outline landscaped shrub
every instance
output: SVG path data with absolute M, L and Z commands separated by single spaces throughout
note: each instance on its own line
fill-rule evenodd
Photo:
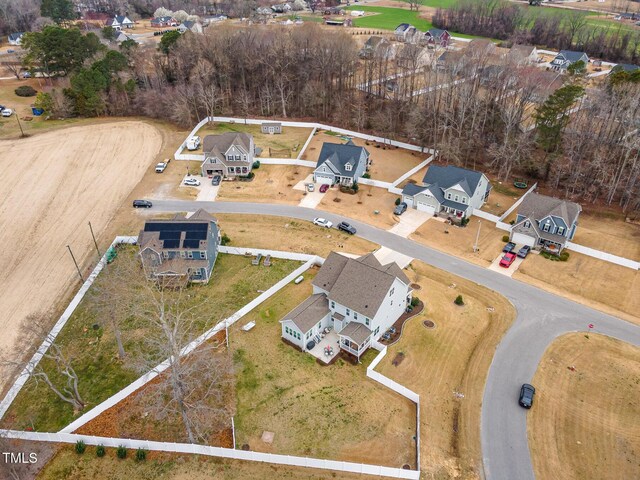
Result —
M 465 217 L 464 216 L 461 220 L 461 226 L 465 227 L 469 222 L 469 218 Z
M 127 454 L 127 448 L 122 445 L 117 447 L 116 454 L 118 458 L 122 459 L 126 458 Z
M 462 295 L 458 295 L 454 301 L 455 304 L 459 306 L 465 305 L 464 304 L 464 303 Z
M 420 301 L 417 297 L 413 297 L 410 304 L 411 304 L 412 307 L 416 307 L 420 302 Z
M 75 445 L 75 449 L 76 453 L 81 454 L 82 454 L 85 452 L 86 448 L 86 444 L 82 440 L 78 440 Z
M 33 87 L 27 85 L 23 85 L 15 89 L 15 93 L 17 96 L 24 97 L 29 97 L 36 96 L 37 92 Z
M 359 186 L 357 182 L 354 182 L 351 188 L 354 192 L 358 192 L 359 188 Z
M 223 246 L 228 245 L 231 241 L 230 237 L 228 235 L 224 234 L 222 234 L 220 244 Z
M 565 250 L 561 252 L 559 256 L 559 260 L 564 262 L 568 261 L 570 255 L 568 251 Z
M 254 162 L 252 166 L 253 169 L 257 169 L 260 168 L 261 163 L 259 162 L 261 161 L 258 160 L 254 161 Z
M 397 206 L 401 203 L 401 199 L 399 198 L 398 197 L 395 201 L 395 205 Z
M 96 456 L 98 457 L 102 457 L 105 455 L 106 451 L 105 447 L 103 445 L 99 445 L 96 449 Z
M 140 448 L 138 449 L 137 450 L 135 456 L 136 461 L 142 461 L 146 460 L 146 455 L 147 453 L 145 449 Z
M 362 178 L 369 179 L 371 178 L 371 175 L 368 173 L 364 173 L 362 176 Z
M 502 240 L 504 242 L 509 242 L 509 235 L 503 235 Z

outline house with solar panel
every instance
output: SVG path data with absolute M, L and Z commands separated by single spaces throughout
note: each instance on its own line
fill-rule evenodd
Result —
M 324 344 L 338 348 L 357 359 L 394 324 L 405 311 L 412 298 L 411 281 L 395 262 L 384 265 L 372 253 L 353 259 L 332 251 L 312 281 L 313 294 L 281 319 L 282 338 L 302 351 L 311 351 Z
M 409 207 L 432 214 L 440 214 L 460 219 L 470 217 L 474 211 L 481 208 L 488 198 L 491 188 L 489 180 L 483 173 L 468 169 L 452 166 L 442 166 L 430 165 L 421 184 L 408 183 L 402 191 L 402 199 Z
M 201 166 L 202 175 L 210 178 L 216 175 L 220 175 L 225 179 L 235 179 L 241 176 L 246 176 L 251 172 L 254 161 L 255 148 L 254 143 L 253 136 L 247 133 L 235 132 L 228 132 L 218 135 L 208 135 L 204 137 L 203 144 L 203 149 L 205 158 Z
M 220 232 L 215 218 L 201 208 L 188 218 L 181 214 L 177 214 L 172 220 L 148 220 L 138 237 L 139 253 L 147 279 L 159 281 L 164 285 L 183 285 L 190 282 L 199 283 L 207 283 L 211 276 L 218 253 L 218 247 L 220 243 Z
M 350 187 L 366 172 L 370 165 L 370 153 L 363 147 L 356 146 L 350 139 L 346 144 L 337 144 L 324 142 L 318 158 L 317 165 L 313 173 L 314 181 L 323 184 L 333 185 L 337 184 Z

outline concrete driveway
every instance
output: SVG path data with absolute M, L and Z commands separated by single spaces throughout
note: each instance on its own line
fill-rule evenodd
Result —
M 195 201 L 215 201 L 220 187 L 218 186 L 213 186 L 210 178 L 206 177 L 194 177 L 193 175 L 189 178 L 197 178 L 201 183 L 201 185 L 197 187 L 191 187 L 198 189 L 198 194 Z
M 499 263 L 505 254 L 501 252 L 496 259 L 494 259 L 488 269 L 507 276 L 512 277 L 514 273 L 520 266 L 524 259 L 516 256 L 516 258 L 512 264 L 507 268 L 500 266 Z M 518 246 L 514 250 L 515 253 L 519 250 Z
M 400 221 L 388 230 L 390 232 L 405 238 L 407 238 L 424 223 L 430 219 L 434 218 L 433 215 L 410 208 L 408 208 L 401 216 L 397 217 Z
M 535 480 L 529 452 L 526 417 L 527 411 L 519 406 L 517 400 L 521 383 L 530 382 L 547 347 L 559 336 L 568 332 L 585 331 L 589 323 L 596 324 L 598 332 L 640 347 L 640 327 L 620 319 L 477 265 L 359 221 L 338 216 L 329 212 L 323 212 L 322 216 L 336 223 L 344 219 L 357 228 L 358 236 L 477 283 L 504 295 L 517 309 L 517 318 L 498 346 L 489 370 L 483 397 L 480 428 L 483 458 L 484 478 L 494 480 Z M 158 212 L 196 211 L 199 207 L 214 213 L 261 214 L 312 220 L 318 211 L 289 205 L 235 202 L 198 202 L 159 200 L 152 199 L 154 203 L 152 210 Z
M 307 208 L 316 208 L 321 201 L 323 197 L 324 193 L 319 193 L 319 188 L 321 184 L 313 182 L 313 176 L 314 175 L 310 174 L 303 180 L 297 183 L 293 188 L 296 190 L 300 190 L 306 192 L 306 193 L 303 197 L 299 203 L 299 206 Z M 306 185 L 310 183 L 314 185 L 314 192 L 308 192 Z

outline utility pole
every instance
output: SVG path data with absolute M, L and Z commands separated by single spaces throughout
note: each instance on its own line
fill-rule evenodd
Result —
M 25 136 L 19 117 L 19 116 L 16 110 L 14 108 L 14 112 L 16 116 L 17 122 L 19 126 L 19 128 L 21 132 L 21 137 L 24 138 Z
M 473 250 L 475 254 L 479 249 L 478 248 L 478 244 L 480 232 L 481 225 L 481 221 L 479 219 L 478 222 L 478 229 L 474 246 Z
M 67 247 L 74 263 L 76 267 L 77 271 L 78 274 L 82 282 L 84 283 L 84 279 L 82 275 L 81 271 L 71 249 L 69 245 L 67 245 Z
M 102 255 L 99 249 L 95 236 L 93 231 L 91 222 L 89 221 L 88 223 L 91 233 L 94 243 L 96 249 L 98 254 L 98 259 L 100 260 L 102 257 Z

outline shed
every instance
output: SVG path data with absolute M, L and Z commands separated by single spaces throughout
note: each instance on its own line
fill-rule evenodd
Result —
M 278 122 L 266 122 L 261 124 L 261 133 L 266 134 L 281 134 L 282 132 L 282 124 Z

